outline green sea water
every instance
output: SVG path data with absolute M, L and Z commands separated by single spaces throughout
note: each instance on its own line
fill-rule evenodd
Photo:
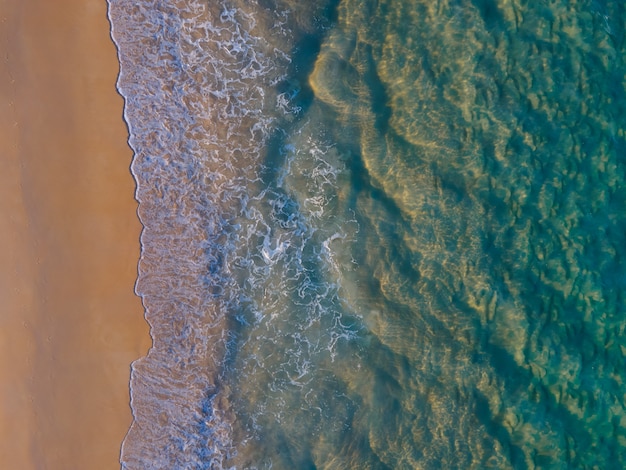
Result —
M 267 156 L 274 167 L 291 152 L 288 171 L 265 180 L 291 196 L 310 219 L 321 205 L 324 210 L 318 243 L 332 250 L 325 270 L 313 266 L 315 256 L 309 256 L 310 271 L 333 281 L 333 288 L 282 296 L 285 286 L 268 282 L 267 304 L 284 302 L 281 317 L 239 330 L 230 386 L 241 437 L 253 433 L 232 463 L 238 467 L 346 469 L 623 468 L 626 464 L 626 351 L 624 290 L 626 286 L 625 85 L 625 7 L 621 2 L 488 0 L 432 1 L 404 0 L 343 0 L 337 4 L 331 28 L 324 31 L 320 45 L 300 52 L 314 54 L 310 71 L 301 86 L 308 101 L 298 123 L 286 125 L 287 135 Z M 321 354 L 319 345 L 334 342 L 330 332 L 339 324 L 345 327 L 330 354 Z M 311 318 L 310 310 L 299 307 L 315 298 L 328 315 Z M 311 143 L 311 136 L 326 146 L 317 158 Z M 335 239 L 328 235 L 343 227 Z
M 510 0 L 339 0 L 303 3 L 292 0 L 256 0 L 159 2 L 110 0 L 110 16 L 122 66 L 118 87 L 125 98 L 143 231 L 137 293 L 142 296 L 154 343 L 149 355 L 134 363 L 130 389 L 135 420 L 121 450 L 125 469 L 599 469 L 626 469 L 626 4 L 620 1 Z

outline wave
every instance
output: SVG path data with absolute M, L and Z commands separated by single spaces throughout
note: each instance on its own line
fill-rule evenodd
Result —
M 319 217 L 327 201 L 320 195 L 299 202 L 280 184 L 288 175 L 273 179 L 269 159 L 277 158 L 289 167 L 296 157 L 285 155 L 293 148 L 285 144 L 277 157 L 270 157 L 269 143 L 281 134 L 281 123 L 290 123 L 302 110 L 301 91 L 296 82 L 289 82 L 292 50 L 301 36 L 315 28 L 315 16 L 293 18 L 287 4 L 271 5 L 267 2 L 208 2 L 109 1 L 109 16 L 120 62 L 118 89 L 125 100 L 124 116 L 130 132 L 129 144 L 135 153 L 131 167 L 137 186 L 138 214 L 143 226 L 136 292 L 142 299 L 153 342 L 147 356 L 133 362 L 130 387 L 134 420 L 122 446 L 122 468 L 222 468 L 236 453 L 232 425 L 234 417 L 227 392 L 220 392 L 229 363 L 235 363 L 237 327 L 262 322 L 264 315 L 281 313 L 276 304 L 296 291 L 299 303 L 308 302 L 307 314 L 320 315 L 319 297 L 336 287 L 312 279 L 310 259 L 324 253 L 314 253 L 316 244 L 324 245 L 348 237 L 337 227 L 317 240 L 325 230 L 310 224 L 307 219 Z M 322 186 L 332 183 L 333 169 L 325 163 L 319 151 L 311 177 Z

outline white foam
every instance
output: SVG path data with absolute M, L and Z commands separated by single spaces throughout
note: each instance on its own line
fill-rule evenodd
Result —
M 251 419 L 242 442 L 255 438 L 257 417 L 264 409 L 281 419 L 296 390 L 304 390 L 319 373 L 319 364 L 334 357 L 337 342 L 354 337 L 343 318 L 338 283 L 332 280 L 341 269 L 332 252 L 335 244 L 350 243 L 353 227 L 338 227 L 334 221 L 338 176 L 343 170 L 338 154 L 322 138 L 306 137 L 314 132 L 305 122 L 293 131 L 295 138 L 280 149 L 283 160 L 275 179 L 264 177 L 266 144 L 286 115 L 298 115 L 302 110 L 293 102 L 299 92 L 278 93 L 275 86 L 285 79 L 289 56 L 288 13 L 276 13 L 274 24 L 280 25 L 278 36 L 262 29 L 262 17 L 268 13 L 253 2 L 235 7 L 192 0 L 179 1 L 175 6 L 143 0 L 110 2 L 109 14 L 121 64 L 118 87 L 126 102 L 124 111 L 135 156 L 131 168 L 137 183 L 142 249 L 136 292 L 142 297 L 154 344 L 148 355 L 132 364 L 131 403 L 135 420 L 123 445 L 121 460 L 124 468 L 220 468 L 232 459 L 241 443 L 232 442 L 233 413 L 244 412 L 231 406 L 243 406 L 237 391 L 255 382 L 275 393 L 271 408 L 264 398 L 247 411 Z M 306 174 L 305 185 L 300 185 L 300 175 Z

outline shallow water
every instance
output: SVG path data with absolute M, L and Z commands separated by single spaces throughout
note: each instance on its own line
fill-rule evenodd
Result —
M 346 0 L 306 7 L 285 1 L 225 2 L 110 1 L 111 30 L 120 52 L 121 72 L 118 87 L 125 98 L 143 231 L 137 293 L 142 296 L 154 343 L 148 355 L 134 363 L 131 385 L 135 421 L 121 449 L 123 468 L 373 468 L 623 468 L 625 461 L 624 311 L 624 178 L 625 10 L 619 2 L 423 1 Z

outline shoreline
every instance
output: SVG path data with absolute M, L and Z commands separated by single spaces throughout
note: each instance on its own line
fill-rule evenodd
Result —
M 5 306 L 0 333 L 0 459 L 7 468 L 90 469 L 119 468 L 120 447 L 132 421 L 129 399 L 130 363 L 146 354 L 151 342 L 140 299 L 134 293 L 141 231 L 134 194 L 135 183 L 130 170 L 132 156 L 123 115 L 123 101 L 115 86 L 119 69 L 115 47 L 111 38 L 106 3 L 96 0 L 62 0 L 61 4 L 35 0 L 26 4 L 13 4 L 5 0 L 0 2 L 1 44 L 5 72 L 0 77 L 0 93 L 5 104 L 0 115 L 0 139 L 3 155 L 0 183 L 0 213 L 9 223 L 0 228 L 0 292 Z

